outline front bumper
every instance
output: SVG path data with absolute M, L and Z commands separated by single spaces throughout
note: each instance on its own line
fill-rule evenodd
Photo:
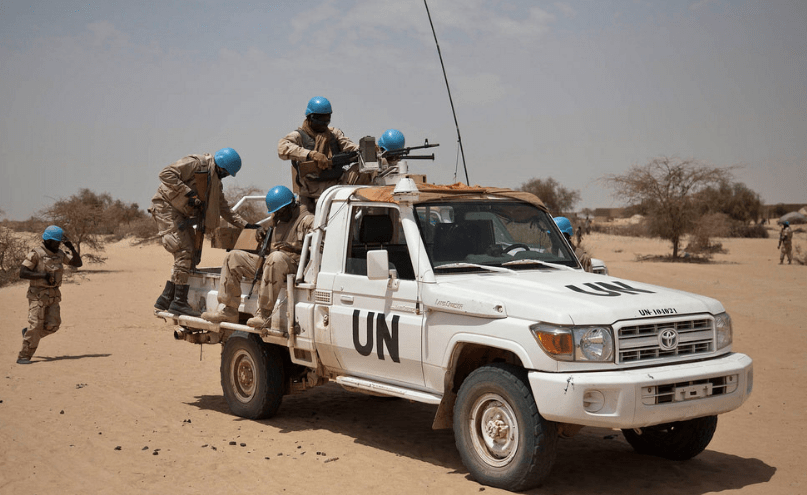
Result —
M 705 361 L 647 368 L 602 372 L 547 373 L 536 371 L 529 372 L 529 380 L 540 414 L 551 421 L 609 428 L 636 428 L 724 413 L 739 408 L 750 394 L 753 383 L 753 370 L 752 359 L 744 354 L 734 353 Z

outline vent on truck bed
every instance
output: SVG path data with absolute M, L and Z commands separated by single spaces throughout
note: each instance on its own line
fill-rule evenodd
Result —
M 329 305 L 332 304 L 332 291 L 316 290 L 314 292 L 314 302 L 317 303 Z

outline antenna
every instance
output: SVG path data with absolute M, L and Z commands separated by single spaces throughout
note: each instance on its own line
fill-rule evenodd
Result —
M 467 168 L 464 155 L 459 127 L 452 97 L 441 52 L 434 27 L 426 0 L 424 0 L 424 3 L 429 21 L 433 34 L 444 77 L 450 102 L 451 107 L 457 133 L 459 149 L 462 157 L 463 166 L 466 178 L 466 185 L 470 186 Z

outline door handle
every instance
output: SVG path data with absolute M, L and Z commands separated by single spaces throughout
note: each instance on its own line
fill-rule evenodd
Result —
M 353 304 L 354 300 L 353 296 L 345 295 L 341 295 L 340 298 L 341 302 L 348 304 Z

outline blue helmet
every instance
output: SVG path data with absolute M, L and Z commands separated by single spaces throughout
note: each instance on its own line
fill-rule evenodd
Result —
M 46 228 L 42 235 L 42 240 L 52 240 L 61 242 L 63 239 L 63 229 L 55 225 L 51 225 Z
M 266 194 L 265 202 L 267 207 L 268 213 L 273 213 L 290 204 L 294 201 L 294 194 L 286 187 L 281 185 L 277 185 Z
M 783 225 L 785 226 L 789 226 L 789 221 L 783 221 Z
M 226 170 L 231 176 L 235 177 L 236 173 L 241 169 L 241 159 L 238 153 L 233 148 L 223 148 L 216 152 L 214 157 L 216 165 Z
M 384 151 L 392 151 L 404 148 L 405 146 L 405 138 L 402 132 L 396 129 L 388 129 L 383 133 L 378 142 L 379 147 Z
M 310 99 L 307 106 L 305 114 L 307 116 L 311 114 L 332 114 L 332 108 L 329 100 L 323 97 L 318 96 Z
M 555 222 L 561 231 L 562 233 L 566 234 L 571 237 L 574 236 L 574 230 L 572 225 L 570 221 L 565 217 L 554 217 Z

